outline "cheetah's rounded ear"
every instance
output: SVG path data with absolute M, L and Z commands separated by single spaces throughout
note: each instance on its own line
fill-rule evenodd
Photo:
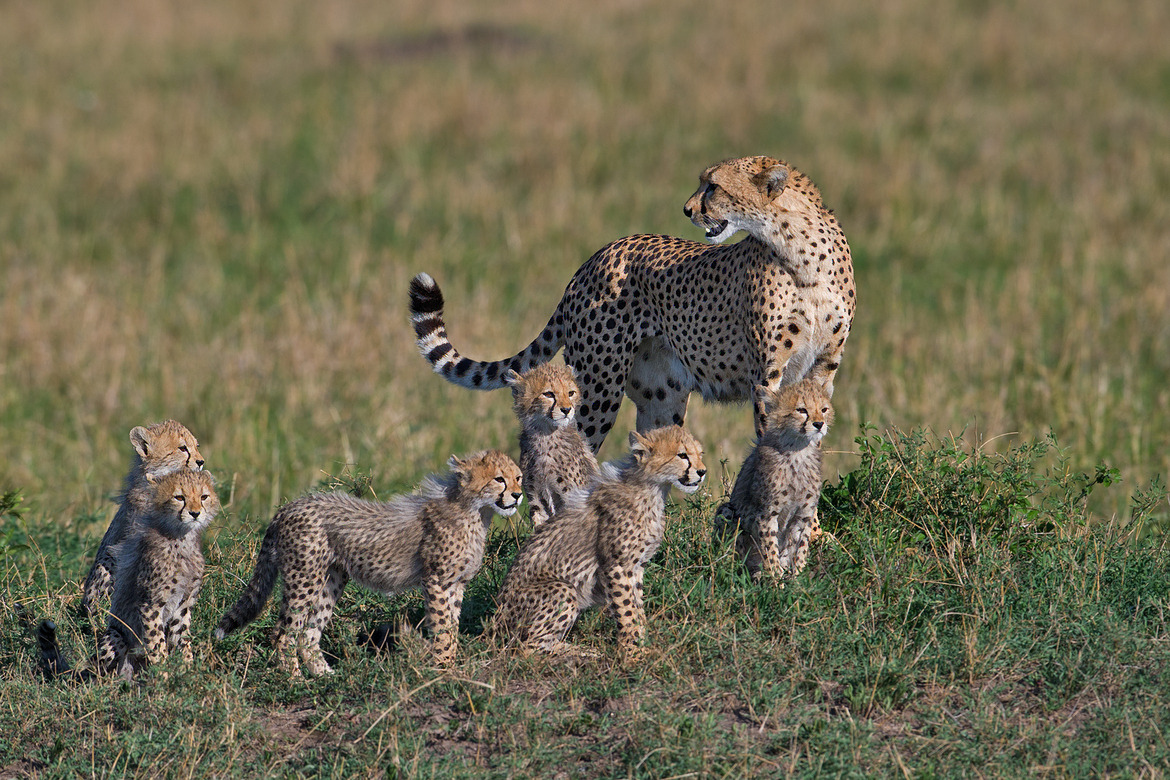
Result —
M 453 471 L 461 473 L 465 471 L 467 463 L 455 455 L 451 455 L 447 462 L 448 467 Z
M 785 188 L 789 175 L 789 169 L 784 164 L 776 164 L 759 173 L 754 177 L 755 183 L 760 192 L 770 200 L 778 196 Z
M 157 476 L 149 472 L 148 471 L 145 475 L 146 481 L 153 486 L 158 484 L 160 478 Z
M 152 436 L 148 429 L 141 426 L 137 426 L 130 431 L 129 438 L 132 445 L 140 457 L 144 458 L 148 457 L 152 440 Z
M 520 382 L 521 378 L 519 373 L 512 369 L 506 369 L 501 375 L 501 379 L 505 384 L 514 388 Z
M 644 460 L 649 453 L 649 442 L 647 438 L 636 431 L 630 431 L 629 440 L 630 451 L 638 461 Z

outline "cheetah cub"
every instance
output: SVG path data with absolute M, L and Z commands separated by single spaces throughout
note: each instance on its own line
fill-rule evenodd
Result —
M 756 404 L 766 419 L 764 432 L 746 460 L 736 481 L 729 501 L 720 506 L 715 521 L 717 536 L 737 528 L 736 549 L 756 579 L 762 574 L 776 580 L 797 575 L 804 568 L 813 534 L 818 535 L 817 507 L 822 481 L 822 454 L 819 445 L 833 419 L 833 410 L 824 384 L 812 379 L 806 379 L 775 392 L 762 385 L 755 387 Z
M 643 604 L 643 568 L 660 546 L 665 528 L 665 497 L 672 485 L 688 493 L 697 490 L 706 473 L 700 444 L 682 427 L 672 426 L 630 435 L 630 455 L 618 462 L 605 464 L 589 486 L 571 493 L 562 511 L 538 528 L 520 550 L 502 585 L 491 630 L 497 637 L 517 640 L 524 649 L 558 652 L 567 648 L 563 640 L 583 610 L 607 604 L 618 624 L 618 647 L 625 656 L 635 655 L 646 628 Z
M 192 662 L 192 652 L 187 638 L 193 606 L 200 592 L 205 564 L 201 549 L 201 536 L 220 507 L 210 474 L 183 469 L 158 478 L 148 474 L 144 480 L 152 489 L 148 505 L 142 507 L 125 539 L 109 549 L 116 562 L 117 579 L 113 589 L 112 604 L 105 633 L 99 638 L 97 655 L 90 664 L 99 675 L 120 675 L 129 680 L 138 671 L 164 655 L 179 650 L 186 665 Z M 43 657 L 55 659 L 49 670 L 55 674 L 69 671 L 56 646 L 55 624 L 45 620 L 37 633 Z
M 243 594 L 220 620 L 214 636 L 220 639 L 256 618 L 268 600 L 279 574 L 284 580 L 282 603 L 276 629 L 276 649 L 282 665 L 293 677 L 301 674 L 297 656 L 312 676 L 331 672 L 318 645 L 342 590 L 350 579 L 373 590 L 393 595 L 421 585 L 424 592 L 427 625 L 432 635 L 432 651 L 437 664 L 453 660 L 464 586 L 481 568 L 486 537 L 493 513 L 512 515 L 522 499 L 520 469 L 505 453 L 486 450 L 463 459 L 451 457 L 449 475 L 426 478 L 417 492 L 382 502 L 367 501 L 343 494 L 312 494 L 280 507 L 274 517 L 261 544 L 255 571 Z
M 515 412 L 521 423 L 520 446 L 520 467 L 523 474 L 523 489 L 529 500 L 533 525 L 537 527 L 562 509 L 566 492 L 588 483 L 598 472 L 598 462 L 575 423 L 575 411 L 581 397 L 572 366 L 550 362 L 535 367 L 521 375 L 510 369 L 503 375 L 503 381 L 512 388 Z
M 149 477 L 159 477 L 179 469 L 202 470 L 204 458 L 199 452 L 197 440 L 185 426 L 171 419 L 145 427 L 139 426 L 130 430 L 129 439 L 135 451 L 119 502 L 119 508 L 101 541 L 93 564 L 84 582 L 82 606 L 92 620 L 102 600 L 108 598 L 115 585 L 116 571 L 116 558 L 112 551 L 113 547 L 126 539 L 135 520 L 150 509 L 155 487 L 147 481 Z

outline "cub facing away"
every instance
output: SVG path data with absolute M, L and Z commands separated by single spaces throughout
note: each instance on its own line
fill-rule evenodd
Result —
M 244 592 L 221 619 L 214 634 L 218 640 L 257 617 L 267 601 L 279 574 L 284 580 L 282 601 L 276 629 L 276 649 L 282 665 L 293 676 L 301 674 L 297 656 L 311 675 L 331 672 L 318 644 L 344 586 L 351 580 L 390 596 L 420 585 L 424 592 L 427 625 L 432 635 L 432 652 L 437 663 L 447 663 L 453 659 L 464 587 L 481 568 L 487 532 L 493 513 L 513 515 L 522 499 L 520 470 L 505 453 L 489 450 L 460 459 L 454 456 L 449 460 L 450 472 L 442 477 L 427 477 L 418 492 L 382 502 L 367 501 L 342 494 L 312 494 L 280 507 L 270 524 L 261 545 L 255 570 Z
M 119 508 L 101 541 L 92 566 L 84 582 L 82 604 L 86 613 L 92 618 L 98 609 L 101 601 L 110 595 L 116 580 L 117 562 L 111 548 L 126 539 L 136 519 L 150 509 L 155 487 L 148 483 L 148 477 L 160 477 L 179 469 L 202 470 L 204 460 L 198 449 L 198 441 L 184 425 L 172 419 L 144 427 L 139 425 L 130 431 L 129 437 L 134 453 L 119 502 Z
M 736 550 L 756 579 L 762 574 L 776 580 L 797 575 L 804 567 L 812 537 L 818 532 L 817 509 L 822 480 L 822 454 L 819 444 L 833 420 L 833 410 L 825 386 L 817 380 L 806 379 L 775 392 L 762 385 L 755 388 L 756 403 L 764 415 L 765 430 L 745 462 L 735 483 L 730 500 L 718 509 L 716 519 L 716 534 L 721 535 L 737 527 Z
M 218 512 L 219 502 L 209 473 L 182 469 L 159 478 L 147 474 L 145 481 L 152 489 L 149 500 L 121 543 L 110 548 L 115 557 L 117 574 L 106 631 L 99 639 L 97 654 L 92 663 L 98 674 L 118 674 L 128 679 L 148 664 L 178 650 L 188 666 L 193 659 L 188 637 L 192 609 L 201 589 L 204 567 L 201 545 L 202 534 Z M 68 671 L 56 648 L 55 626 L 44 620 L 38 633 L 43 657 L 58 659 L 49 667 L 52 674 Z
M 491 629 L 497 637 L 516 641 L 527 650 L 559 651 L 565 649 L 564 638 L 583 610 L 607 604 L 618 625 L 618 645 L 623 654 L 633 655 L 646 630 L 643 603 L 643 568 L 660 546 L 665 528 L 665 497 L 672 485 L 691 493 L 698 488 L 706 473 L 700 444 L 682 427 L 672 426 L 630 435 L 630 454 L 623 460 L 605 465 L 589 486 L 571 493 L 563 510 L 535 531 L 520 550 L 502 585 Z
M 520 443 L 520 467 L 523 474 L 523 486 L 530 503 L 532 522 L 537 527 L 562 509 L 566 493 L 588 483 L 598 472 L 597 460 L 575 423 L 575 410 L 581 398 L 574 370 L 569 364 L 551 363 L 540 364 L 521 375 L 510 369 L 503 374 L 503 380 L 512 389 L 514 410 L 521 424 Z

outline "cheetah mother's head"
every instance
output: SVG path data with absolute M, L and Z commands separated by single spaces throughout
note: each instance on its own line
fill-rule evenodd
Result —
M 773 218 L 777 209 L 776 202 L 784 192 L 794 171 L 783 161 L 764 156 L 756 156 L 727 160 L 707 168 L 700 176 L 700 185 L 684 206 L 684 214 L 697 226 L 704 230 L 706 239 L 712 243 L 721 243 L 739 231 L 744 230 L 764 240 L 771 231 Z

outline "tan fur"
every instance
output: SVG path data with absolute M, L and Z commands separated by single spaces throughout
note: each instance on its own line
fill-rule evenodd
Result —
M 776 389 L 810 375 L 824 380 L 830 394 L 856 307 L 850 248 L 834 216 L 824 207 L 819 191 L 808 178 L 779 159 L 746 156 L 707 168 L 683 211 L 717 244 L 743 229 L 750 235 L 740 243 L 712 246 L 665 236 L 643 235 L 620 239 L 597 252 L 577 271 L 542 333 L 516 356 L 491 363 L 463 357 L 449 339 L 443 317 L 443 295 L 430 275 L 418 274 L 411 284 L 411 311 L 418 347 L 435 371 L 454 383 L 476 389 L 500 389 L 506 369 L 522 372 L 547 361 L 563 346 L 565 362 L 575 367 L 583 396 L 577 423 L 596 452 L 611 428 L 625 392 L 636 404 L 638 431 L 684 422 L 690 392 L 699 391 L 706 400 L 724 402 L 747 401 L 756 383 Z M 761 433 L 763 421 L 757 415 L 756 432 Z
M 331 671 L 318 646 L 338 598 L 349 579 L 390 596 L 420 585 L 424 591 L 427 624 L 433 636 L 432 653 L 439 664 L 453 660 L 464 586 L 481 568 L 486 536 L 493 512 L 508 516 L 515 512 L 522 498 L 520 469 L 505 453 L 487 450 L 462 459 L 450 458 L 451 472 L 443 478 L 427 478 L 418 492 L 383 502 L 366 501 L 342 494 L 311 494 L 279 508 L 264 537 L 252 579 L 234 606 L 221 619 L 215 633 L 218 639 L 255 619 L 264 607 L 279 575 L 284 580 L 282 604 L 276 630 L 276 646 L 282 665 L 293 676 L 301 674 L 297 656 L 311 674 L 320 675 Z
M 765 412 L 765 431 L 746 460 L 735 483 L 730 500 L 719 508 L 716 519 L 716 535 L 722 535 L 736 530 L 736 549 L 755 578 L 761 575 L 777 580 L 798 575 L 805 565 L 810 544 L 819 534 L 817 510 L 822 481 L 822 461 L 820 443 L 833 420 L 833 410 L 826 390 L 820 381 L 806 379 L 777 392 L 762 386 L 756 387 L 757 405 Z
M 191 611 L 200 591 L 204 568 L 201 541 L 202 534 L 219 510 L 219 503 L 209 473 L 181 469 L 158 478 L 148 474 L 145 479 L 152 488 L 149 504 L 136 519 L 126 539 L 113 548 L 117 558 L 117 576 L 107 630 L 98 643 L 97 670 L 105 674 L 118 673 L 129 679 L 139 668 L 178 648 L 186 664 L 192 661 L 192 653 L 186 635 L 190 625 Z
M 675 425 L 641 434 L 631 433 L 631 455 L 616 464 L 607 464 L 589 486 L 571 494 L 563 510 L 535 531 L 519 552 L 497 596 L 498 610 L 492 621 L 492 630 L 499 639 L 514 640 L 527 650 L 562 651 L 563 640 L 582 610 L 607 604 L 618 625 L 618 646 L 624 654 L 634 653 L 646 630 L 643 603 L 643 570 L 662 542 L 665 525 L 665 497 L 673 484 L 690 493 L 698 488 L 705 474 L 701 446 L 687 431 Z
M 185 426 L 171 419 L 145 427 L 134 427 L 128 436 L 135 452 L 119 503 L 119 507 L 101 542 L 83 587 L 83 607 L 92 618 L 99 608 L 101 601 L 108 597 L 115 585 L 117 561 L 110 549 L 127 538 L 137 518 L 150 508 L 154 487 L 146 481 L 149 476 L 160 477 L 179 469 L 202 470 L 204 460 L 198 449 L 198 441 Z
M 509 370 L 505 373 L 504 380 L 512 389 L 515 411 L 521 424 L 519 465 L 523 474 L 524 490 L 528 498 L 533 525 L 537 527 L 563 507 L 565 493 L 586 484 L 598 471 L 597 461 L 576 425 L 574 418 L 580 395 L 572 366 L 551 362 L 537 366 L 521 375 Z

